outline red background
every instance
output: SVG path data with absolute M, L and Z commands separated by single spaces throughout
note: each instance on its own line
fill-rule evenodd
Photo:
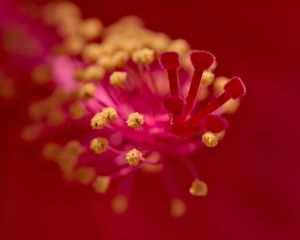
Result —
M 299 119 L 296 94 L 299 89 L 299 84 L 300 22 L 300 4 L 292 1 L 240 1 L 234 0 L 194 1 L 190 0 L 180 1 L 139 1 L 135 0 L 117 1 L 88 0 L 90 1 L 76 1 L 82 9 L 85 16 L 96 16 L 108 24 L 124 15 L 135 14 L 143 18 L 148 27 L 168 34 L 173 37 L 182 37 L 188 40 L 194 48 L 209 50 L 215 54 L 218 60 L 218 73 L 231 76 L 238 75 L 244 79 L 248 92 L 239 111 L 233 118 L 226 138 L 218 148 L 200 154 L 198 168 L 209 186 L 209 195 L 201 200 L 188 197 L 188 212 L 182 219 L 174 219 L 169 216 L 165 194 L 157 179 L 142 177 L 136 184 L 130 200 L 130 210 L 122 216 L 112 214 L 109 205 L 109 198 L 96 195 L 91 189 L 75 184 L 65 183 L 56 167 L 40 159 L 37 151 L 32 147 L 21 147 L 15 140 L 18 127 L 22 124 L 17 114 L 8 114 L 14 106 L 1 102 L 1 134 L 0 239 L 43 239 L 47 240 L 74 239 L 170 239 L 241 240 L 254 239 L 277 240 L 300 240 L 300 212 L 299 171 L 300 167 L 298 144 L 299 130 L 297 126 Z

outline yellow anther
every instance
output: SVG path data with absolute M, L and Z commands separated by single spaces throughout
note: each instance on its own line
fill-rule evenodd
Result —
M 64 46 L 67 53 L 71 55 L 77 55 L 81 54 L 82 51 L 85 45 L 85 40 L 81 37 L 76 35 L 72 35 L 65 39 Z
M 77 34 L 79 24 L 80 24 L 81 19 L 77 17 L 73 17 L 69 18 L 65 17 L 60 23 L 57 27 L 57 30 L 60 36 L 65 37 Z
M 214 73 L 213 73 L 209 71 L 204 71 L 202 77 L 201 81 L 201 85 L 204 85 L 202 86 L 207 87 L 212 84 L 213 81 L 215 76 Z
M 8 79 L 0 73 L 0 98 L 9 99 L 10 99 L 14 97 L 16 93 L 15 86 L 12 80 Z
M 222 113 L 231 114 L 235 113 L 238 109 L 240 105 L 240 100 L 238 99 L 230 99 L 230 100 L 225 103 L 225 104 L 221 106 L 221 109 Z
M 63 91 L 64 90 L 57 88 L 59 89 L 54 90 L 54 91 L 50 97 L 49 102 L 55 104 L 62 103 L 67 100 L 69 96 L 68 95 L 68 94 Z
M 202 89 L 199 88 L 200 93 L 199 94 L 199 99 L 200 101 L 204 101 L 209 95 L 209 91 L 208 88 L 204 87 L 200 88 Z
M 28 110 L 30 118 L 33 120 L 40 120 L 44 117 L 45 117 L 47 113 L 46 106 L 45 102 L 41 101 L 36 102 L 32 103 L 29 106 L 29 110 Z
M 154 33 L 152 37 L 148 40 L 148 44 L 150 48 L 154 50 L 156 53 L 160 53 L 167 50 L 169 48 L 171 41 L 171 40 L 166 34 L 160 33 Z
M 82 22 L 79 27 L 79 31 L 82 36 L 89 40 L 92 40 L 99 37 L 101 35 L 103 27 L 103 25 L 101 21 L 95 18 L 89 18 L 91 19 L 87 19 Z
M 96 174 L 94 169 L 90 167 L 87 167 L 83 166 L 75 169 L 72 174 L 73 179 L 76 180 L 85 185 L 90 184 L 94 179 Z
M 103 68 L 98 65 L 90 65 L 92 66 L 88 66 L 84 71 L 83 76 L 83 80 L 86 81 L 90 81 L 95 80 L 99 81 L 103 79 L 105 72 Z
M 39 124 L 33 124 L 28 126 L 27 126 L 22 129 L 21 134 L 22 139 L 26 141 L 31 141 L 35 140 L 40 137 L 41 132 L 42 130 L 42 126 Z
M 102 49 L 100 44 L 95 43 L 91 43 L 87 45 L 86 45 L 83 50 L 82 52 L 82 56 L 85 61 L 89 63 L 92 62 L 96 62 L 98 60 L 102 53 Z
M 67 145 L 66 143 L 64 150 L 65 148 L 65 151 L 72 155 L 78 156 L 84 152 L 84 147 L 79 143 L 81 142 L 74 140 L 70 140 L 72 141 L 67 142 Z
M 151 49 L 147 48 L 143 48 L 143 49 L 136 50 L 132 55 L 132 59 L 135 63 L 139 64 L 143 64 L 147 65 L 153 62 L 155 57 L 154 55 L 154 51 Z
M 51 125 L 56 126 L 61 124 L 65 122 L 66 118 L 66 116 L 63 110 L 58 108 L 54 108 L 50 110 L 47 115 L 47 121 L 49 125 Z
M 217 96 L 221 95 L 224 91 L 224 87 L 229 80 L 228 78 L 224 77 L 217 77 L 214 82 L 213 84 L 215 95 Z
M 208 191 L 207 184 L 205 182 L 201 181 L 198 179 L 197 179 L 193 181 L 191 186 L 189 190 L 190 194 L 194 196 L 206 196 Z
M 114 86 L 121 87 L 119 86 L 123 86 L 126 81 L 127 77 L 127 72 L 117 71 L 116 71 L 112 73 L 109 79 L 110 84 Z
M 103 108 L 101 114 L 101 115 L 106 121 L 110 122 L 118 119 L 118 114 L 116 110 L 114 109 L 116 108 L 110 107 L 105 107 L 107 108 Z
M 170 210 L 171 216 L 175 217 L 179 217 L 183 216 L 186 210 L 186 206 L 184 202 L 180 199 L 173 199 L 171 202 Z
M 138 150 L 134 148 L 133 149 L 127 152 L 125 158 L 129 166 L 137 166 L 142 158 L 142 152 L 141 152 Z
M 111 206 L 113 211 L 118 214 L 122 214 L 127 210 L 128 206 L 128 200 L 126 196 L 122 195 L 118 195 L 116 196 L 112 199 Z
M 69 111 L 70 117 L 73 119 L 79 119 L 83 118 L 86 114 L 86 111 L 84 107 L 81 103 L 77 102 L 76 102 L 72 104 L 71 105 Z
M 210 147 L 216 147 L 218 144 L 218 139 L 216 135 L 211 132 L 207 132 L 203 134 L 202 137 L 202 141 L 205 146 Z
M 44 84 L 48 82 L 49 82 L 50 79 L 52 74 L 51 70 L 49 66 L 45 64 L 43 64 L 36 66 L 32 71 L 32 75 L 31 73 L 32 79 L 33 81 L 38 84 Z
M 121 67 L 127 64 L 127 63 L 129 59 L 130 58 L 128 53 L 124 51 L 120 51 L 122 50 L 115 52 L 112 57 L 112 60 L 115 67 Z
M 101 65 L 105 70 L 110 71 L 115 68 L 115 64 L 113 60 L 112 56 L 108 55 L 104 55 L 102 56 L 98 59 L 97 63 Z
M 57 160 L 58 157 L 62 149 L 60 146 L 54 143 L 48 143 L 46 144 L 45 144 L 42 151 L 42 155 L 45 159 L 50 160 Z
M 53 160 L 56 160 L 61 170 L 64 174 L 70 174 L 74 169 L 78 161 L 78 156 L 71 154 L 67 151 L 63 150 L 64 151 L 60 151 L 60 152 L 56 159 Z
M 136 112 L 129 114 L 128 118 L 126 122 L 128 126 L 132 128 L 136 128 L 141 127 L 144 123 L 144 116 L 141 114 L 137 112 Z
M 91 120 L 91 127 L 94 129 L 103 129 L 108 123 L 108 121 L 103 117 L 101 113 L 96 113 Z
M 83 81 L 84 79 L 84 69 L 82 68 L 76 68 L 75 70 L 75 74 L 74 74 L 77 81 Z
M 189 51 L 190 47 L 186 40 L 182 39 L 177 39 L 173 41 L 172 41 L 168 49 L 168 51 L 174 51 L 180 54 L 181 55 L 183 55 Z
M 99 193 L 106 193 L 109 187 L 111 179 L 109 176 L 97 176 L 95 180 L 93 186 L 96 192 Z
M 98 137 L 97 138 L 93 138 L 90 143 L 90 149 L 96 154 L 101 154 L 106 151 L 109 145 L 109 143 L 107 139 L 106 138 Z
M 80 98 L 85 99 L 89 99 L 94 97 L 95 91 L 96 89 L 94 84 L 92 83 L 87 83 L 86 85 L 85 83 L 79 91 L 79 94 Z

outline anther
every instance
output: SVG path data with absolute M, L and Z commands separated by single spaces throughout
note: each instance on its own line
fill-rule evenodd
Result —
M 202 135 L 202 143 L 206 146 L 211 148 L 212 147 L 216 147 L 218 144 L 218 139 L 216 135 L 211 132 L 207 132 Z
M 98 193 L 102 193 L 102 194 L 107 192 L 108 189 L 111 181 L 111 178 L 108 176 L 97 176 L 93 184 L 93 186 L 96 192 Z
M 129 166 L 137 166 L 142 158 L 142 152 L 141 152 L 138 150 L 134 148 L 133 149 L 127 152 L 125 158 Z
M 83 73 L 83 80 L 86 81 L 90 81 L 95 80 L 99 81 L 103 79 L 105 72 L 103 68 L 98 65 L 91 65 L 86 68 Z
M 103 28 L 103 24 L 99 20 L 94 18 L 89 18 L 91 19 L 87 19 L 82 22 L 79 27 L 79 31 L 82 36 L 89 40 L 92 40 L 100 36 L 101 33 Z
M 179 217 L 183 216 L 186 210 L 186 206 L 184 202 L 180 199 L 176 199 L 178 198 L 174 199 L 171 202 L 170 210 L 171 216 L 175 217 Z
M 79 91 L 79 96 L 83 99 L 89 99 L 94 97 L 95 92 L 96 88 L 95 90 L 95 85 L 92 83 L 87 83 L 86 85 L 85 83 Z
M 116 196 L 112 199 L 111 206 L 113 211 L 118 214 L 122 214 L 127 210 L 128 206 L 128 200 L 126 196 L 122 195 L 118 195 Z
M 127 72 L 121 71 L 116 71 L 112 73 L 109 79 L 110 84 L 114 86 L 119 87 L 123 86 L 125 84 L 127 77 Z
M 93 138 L 90 143 L 90 149 L 96 154 L 101 154 L 106 151 L 109 145 L 109 143 L 107 139 L 102 137 L 96 137 L 98 138 Z
M 128 118 L 126 122 L 128 126 L 132 128 L 136 128 L 141 127 L 144 123 L 144 116 L 141 114 L 137 112 L 136 112 L 129 114 Z
M 110 122 L 118 119 L 118 114 L 116 110 L 114 109 L 116 108 L 110 107 L 105 107 L 107 108 L 103 108 L 101 114 L 101 115 L 106 121 Z
M 197 179 L 193 181 L 191 186 L 189 190 L 190 194 L 194 196 L 206 196 L 208 191 L 207 184 L 205 182 L 201 181 L 198 179 Z
M 132 59 L 135 63 L 140 64 L 147 65 L 151 64 L 154 60 L 154 51 L 152 49 L 146 48 L 142 48 L 144 49 L 139 49 L 133 52 L 132 57 Z

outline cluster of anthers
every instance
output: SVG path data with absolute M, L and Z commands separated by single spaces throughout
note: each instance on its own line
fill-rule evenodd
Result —
M 202 147 L 215 148 L 224 136 L 227 125 L 224 115 L 235 112 L 239 105 L 239 100 L 245 93 L 245 88 L 240 78 L 215 77 L 214 70 L 216 66 L 215 56 L 206 51 L 191 51 L 186 41 L 182 39 L 173 40 L 164 34 L 151 31 L 143 27 L 141 20 L 135 17 L 126 17 L 105 28 L 98 19 L 82 19 L 79 9 L 71 3 L 61 2 L 47 5 L 43 12 L 43 20 L 56 28 L 61 41 L 54 49 L 52 56 L 48 56 L 47 61 L 32 70 L 32 79 L 39 84 L 46 84 L 55 88 L 49 97 L 33 103 L 29 106 L 29 114 L 33 123 L 24 128 L 22 135 L 25 140 L 48 139 L 42 152 L 45 158 L 56 162 L 67 179 L 74 180 L 94 187 L 95 191 L 102 194 L 108 191 L 112 182 L 120 182 L 120 192 L 112 200 L 112 209 L 118 213 L 123 213 L 127 208 L 127 200 L 130 186 L 121 184 L 128 176 L 132 177 L 140 169 L 153 173 L 160 172 L 164 177 L 170 198 L 170 211 L 172 216 L 181 216 L 185 211 L 185 204 L 174 187 L 170 187 L 170 175 L 169 162 L 178 161 L 183 163 L 193 178 L 189 191 L 192 196 L 207 196 L 207 185 L 198 175 L 191 163 L 190 155 L 198 151 Z

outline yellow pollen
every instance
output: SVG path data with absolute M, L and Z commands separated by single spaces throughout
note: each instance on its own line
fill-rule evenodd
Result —
M 126 122 L 128 126 L 132 128 L 136 128 L 141 127 L 144 123 L 144 116 L 141 114 L 137 112 L 136 112 L 129 114 L 128 118 Z
M 209 91 L 208 88 L 204 87 L 203 86 L 200 90 L 199 88 L 200 93 L 199 94 L 199 99 L 200 101 L 204 101 L 209 95 Z
M 201 81 L 201 85 L 202 85 L 206 87 L 207 87 L 212 84 L 213 81 L 215 76 L 214 73 L 213 73 L 209 71 L 204 71 L 202 77 Z
M 225 84 L 230 80 L 228 78 L 224 77 L 217 77 L 215 80 L 213 85 L 215 94 L 217 96 L 221 95 L 224 92 L 224 88 Z
M 90 167 L 87 167 L 83 166 L 75 169 L 72 174 L 72 178 L 76 180 L 85 185 L 90 184 L 94 179 L 96 174 L 94 169 Z
M 116 108 L 110 107 L 105 107 L 107 108 L 103 108 L 101 114 L 101 116 L 109 122 L 113 121 L 118 119 L 118 114 L 116 110 L 114 109 Z
M 112 61 L 115 67 L 121 67 L 125 65 L 127 64 L 125 63 L 127 63 L 129 59 L 129 54 L 125 51 L 120 51 L 122 50 L 115 52 L 113 56 L 112 57 Z
M 84 147 L 79 143 L 81 142 L 74 140 L 72 140 L 66 143 L 68 144 L 65 145 L 65 149 L 69 154 L 73 155 L 78 156 L 84 152 Z
M 114 69 L 115 65 L 114 61 L 113 60 L 112 56 L 108 55 L 104 55 L 102 56 L 98 59 L 97 63 L 101 65 L 105 70 L 110 71 L 113 69 Z
M 184 55 L 185 54 L 189 51 L 190 47 L 186 40 L 182 39 L 177 39 L 173 41 L 172 41 L 168 49 L 168 51 L 174 51 L 180 54 L 180 55 Z
M 106 138 L 98 137 L 97 138 L 93 138 L 90 143 L 90 149 L 96 154 L 101 154 L 106 151 L 109 145 L 109 143 L 107 139 Z
M 66 118 L 65 114 L 63 110 L 58 108 L 53 108 L 52 111 L 51 109 L 47 115 L 47 120 L 49 125 L 57 126 L 65 122 Z
M 67 53 L 71 55 L 77 55 L 81 54 L 82 51 L 85 45 L 85 41 L 82 37 L 75 35 L 73 35 L 65 39 L 64 46 Z
M 83 68 L 76 68 L 75 70 L 75 74 L 74 74 L 77 81 L 79 81 L 79 82 L 84 80 L 84 72 Z
M 191 186 L 189 190 L 190 194 L 194 196 L 206 196 L 208 191 L 207 184 L 205 182 L 201 181 L 198 179 L 197 179 L 193 181 Z
M 49 66 L 45 64 L 40 64 L 42 65 L 36 66 L 32 71 L 32 75 L 31 73 L 32 79 L 36 84 L 44 84 L 48 82 L 49 82 L 50 79 L 52 74 L 51 70 Z
M 95 80 L 99 81 L 103 79 L 105 72 L 103 68 L 98 65 L 91 65 L 86 68 L 83 73 L 83 80 L 86 81 L 90 81 Z
M 125 158 L 129 166 L 137 166 L 142 158 L 142 152 L 141 152 L 138 150 L 134 148 L 133 149 L 127 152 Z
M 155 52 L 160 53 L 167 50 L 169 48 L 171 41 L 171 40 L 166 34 L 162 33 L 154 33 L 151 38 L 148 39 L 148 43 L 147 43 L 151 49 L 153 49 Z
M 0 71 L 0 98 L 8 99 L 12 99 L 16 94 L 16 91 L 15 86 L 12 80 L 8 79 L 4 76 L 3 76 Z
M 103 25 L 101 21 L 95 18 L 89 18 L 91 19 L 87 19 L 82 22 L 81 23 L 79 27 L 79 33 L 84 37 L 89 40 L 92 40 L 99 37 L 101 35 L 103 27 Z
M 113 211 L 118 214 L 122 214 L 127 210 L 128 206 L 128 200 L 126 196 L 122 195 L 118 195 L 116 196 L 112 199 L 111 206 Z
M 97 178 L 96 176 L 95 182 L 94 180 L 93 186 L 96 192 L 99 193 L 106 193 L 109 187 L 111 179 L 109 176 L 98 176 Z
M 240 105 L 240 100 L 238 99 L 230 99 L 230 100 L 225 103 L 225 104 L 221 106 L 221 109 L 222 113 L 231 114 L 235 113 L 238 109 Z
M 46 143 L 43 148 L 42 153 L 42 155 L 45 159 L 50 160 L 56 160 L 58 157 L 61 151 L 62 150 L 60 146 L 54 143 Z
M 70 117 L 73 119 L 80 119 L 84 117 L 86 113 L 84 106 L 80 103 L 78 102 L 74 102 L 76 103 L 71 104 L 69 111 Z
M 95 90 L 95 85 L 92 83 L 87 83 L 86 85 L 85 83 L 79 91 L 79 96 L 84 99 L 89 99 L 94 97 L 95 92 L 96 88 Z
M 175 217 L 179 217 L 183 216 L 186 210 L 186 206 L 184 202 L 180 199 L 173 199 L 171 202 L 170 210 L 171 216 Z
M 101 55 L 102 52 L 101 45 L 96 43 L 91 43 L 87 45 L 86 45 L 83 50 L 82 52 L 82 56 L 85 61 L 89 63 L 92 62 L 96 62 Z
M 56 159 L 52 159 L 55 160 L 56 160 L 62 172 L 66 175 L 66 174 L 70 174 L 72 172 L 76 165 L 77 164 L 78 156 L 72 154 L 65 150 L 61 151 L 60 150 L 59 154 Z
M 135 63 L 140 64 L 148 65 L 149 64 L 153 62 L 155 57 L 154 55 L 154 51 L 152 49 L 146 48 L 142 48 L 144 49 L 141 49 L 134 51 L 132 55 L 132 59 Z
M 24 127 L 21 133 L 21 136 L 23 140 L 27 141 L 31 141 L 35 140 L 40 137 L 41 132 L 42 130 L 42 126 L 38 124 L 34 124 Z
M 112 73 L 109 79 L 110 84 L 114 86 L 121 87 L 119 86 L 123 86 L 127 78 L 127 72 L 117 71 L 116 71 Z
M 96 113 L 91 120 L 91 127 L 94 129 L 103 129 L 108 123 L 108 121 L 103 117 L 101 113 Z
M 206 133 L 202 135 L 202 141 L 205 146 L 210 147 L 216 147 L 218 144 L 218 139 L 216 135 L 211 132 L 206 132 Z

